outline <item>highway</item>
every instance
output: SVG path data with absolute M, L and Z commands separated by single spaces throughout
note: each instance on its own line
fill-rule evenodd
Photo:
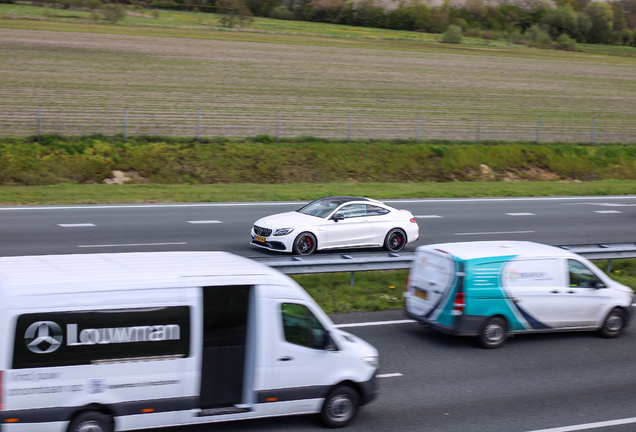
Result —
M 303 202 L 270 202 L 266 203 L 225 203 L 169 204 L 0 207 L 0 235 L 3 240 L 0 245 L 0 256 L 110 252 L 184 250 L 223 250 L 250 257 L 259 256 L 277 256 L 277 253 L 265 251 L 249 245 L 249 228 L 258 218 L 275 213 L 296 210 Z M 636 221 L 636 196 L 612 197 L 571 197 L 389 200 L 388 204 L 411 210 L 417 218 L 420 229 L 420 239 L 406 248 L 412 251 L 417 245 L 444 242 L 484 240 L 526 240 L 549 244 L 613 243 L 635 241 L 634 228 Z
M 349 431 L 503 432 L 563 432 L 585 430 L 609 432 L 633 432 L 636 428 L 636 326 L 631 326 L 619 339 L 603 339 L 594 333 L 569 333 L 515 336 L 500 350 L 479 349 L 472 339 L 443 335 L 406 320 L 399 310 L 373 313 L 332 315 L 336 324 L 355 324 L 345 329 L 375 345 L 381 355 L 381 396 L 363 409 Z M 230 203 L 0 207 L 0 255 L 52 254 L 181 250 L 224 250 L 251 257 L 278 255 L 249 246 L 249 229 L 256 219 L 272 213 L 294 210 L 304 203 Z M 548 244 L 614 243 L 635 241 L 636 196 L 614 197 L 505 198 L 485 199 L 386 200 L 389 204 L 411 210 L 418 219 L 421 237 L 408 251 L 421 244 L 442 242 L 503 239 L 535 241 Z M 314 416 L 298 416 L 161 430 L 185 432 L 248 431 L 316 431 L 324 429 Z

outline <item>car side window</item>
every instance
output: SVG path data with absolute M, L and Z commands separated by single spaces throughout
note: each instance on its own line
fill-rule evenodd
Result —
M 605 286 L 595 274 L 592 270 L 582 263 L 578 261 L 569 259 L 568 262 L 569 284 L 570 287 L 577 287 L 600 288 Z
M 282 303 L 281 308 L 282 320 L 284 332 L 285 340 L 290 343 L 306 347 L 317 349 L 324 349 L 326 340 L 326 330 L 310 310 L 304 305 L 289 303 Z
M 381 207 L 376 206 L 372 205 L 366 205 L 367 209 L 367 216 L 379 216 L 384 215 L 389 213 L 390 211 Z
M 367 204 L 351 204 L 343 207 L 337 212 L 341 214 L 346 218 L 363 217 L 367 216 Z

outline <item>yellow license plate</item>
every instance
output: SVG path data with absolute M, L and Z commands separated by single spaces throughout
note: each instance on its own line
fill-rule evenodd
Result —
M 265 243 L 266 241 L 267 240 L 263 237 L 257 236 L 255 236 L 255 241 L 258 242 Z
M 415 296 L 416 296 L 423 299 L 428 299 L 428 295 L 426 291 L 415 290 Z

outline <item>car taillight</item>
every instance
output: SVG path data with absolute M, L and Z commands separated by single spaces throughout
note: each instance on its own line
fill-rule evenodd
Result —
M 456 292 L 455 297 L 453 304 L 453 308 L 451 314 L 454 315 L 461 315 L 464 313 L 465 305 L 465 293 L 461 292 Z
M 414 217 L 413 216 L 410 220 L 411 223 L 416 223 L 416 218 Z

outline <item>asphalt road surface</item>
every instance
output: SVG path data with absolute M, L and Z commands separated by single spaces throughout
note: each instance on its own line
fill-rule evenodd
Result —
M 223 250 L 246 256 L 278 256 L 278 253 L 266 251 L 249 245 L 249 232 L 253 223 L 261 217 L 275 213 L 295 210 L 305 203 L 297 202 L 264 203 L 225 203 L 173 204 L 0 207 L 0 256 L 110 252 L 183 250 Z M 443 242 L 485 240 L 526 240 L 549 244 L 615 243 L 635 241 L 636 196 L 612 197 L 570 197 L 469 199 L 386 200 L 388 204 L 411 210 L 417 218 L 420 229 L 420 239 L 406 248 L 411 251 L 418 245 Z

